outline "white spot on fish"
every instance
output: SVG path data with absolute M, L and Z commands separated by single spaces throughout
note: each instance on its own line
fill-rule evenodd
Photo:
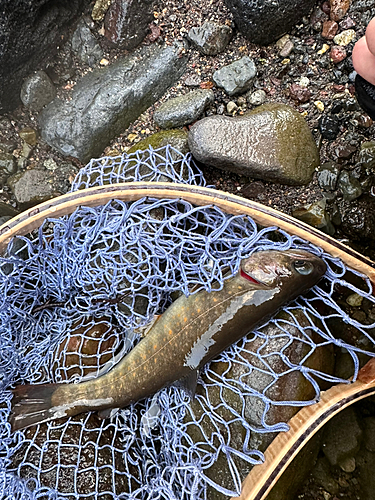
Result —
M 280 292 L 280 288 L 277 287 L 269 290 L 251 290 L 240 296 L 230 301 L 229 306 L 221 316 L 217 318 L 213 324 L 198 338 L 185 358 L 184 366 L 187 366 L 192 369 L 197 369 L 209 350 L 209 348 L 215 344 L 214 335 L 221 330 L 224 325 L 228 323 L 243 306 L 258 306 L 266 301 L 271 300 L 276 294 Z

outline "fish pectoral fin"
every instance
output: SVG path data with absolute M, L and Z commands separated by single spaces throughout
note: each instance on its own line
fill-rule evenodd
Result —
M 114 417 L 120 409 L 121 408 L 107 408 L 97 412 L 99 418 L 103 420 L 106 419 Z
M 181 379 L 175 382 L 175 384 L 178 388 L 182 388 L 191 398 L 192 399 L 194 399 L 197 385 L 198 374 L 199 376 L 198 370 L 192 370 L 188 375 Z

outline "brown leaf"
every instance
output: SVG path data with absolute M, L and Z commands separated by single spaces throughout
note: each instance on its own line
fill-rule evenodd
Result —
M 214 84 L 213 83 L 212 81 L 205 81 L 207 82 L 203 82 L 199 85 L 201 89 L 212 89 Z

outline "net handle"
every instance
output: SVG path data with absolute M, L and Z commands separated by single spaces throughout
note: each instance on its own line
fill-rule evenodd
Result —
M 349 384 L 339 384 L 321 393 L 321 400 L 314 405 L 305 407 L 296 414 L 288 423 L 290 427 L 289 431 L 279 433 L 264 453 L 265 463 L 255 466 L 244 480 L 240 497 L 233 498 L 230 500 L 265 500 L 272 488 L 285 470 L 303 447 L 314 435 L 317 431 L 341 410 L 360 400 L 375 394 L 375 358 L 372 358 L 359 372 L 356 382 Z
M 150 197 L 160 199 L 182 199 L 198 206 L 214 205 L 220 208 L 225 212 L 235 215 L 248 215 L 257 223 L 265 227 L 276 226 L 290 234 L 298 236 L 321 248 L 333 256 L 339 258 L 349 267 L 368 276 L 371 282 L 375 284 L 375 263 L 349 247 L 316 229 L 288 215 L 256 202 L 231 194 L 210 188 L 167 182 L 130 182 L 93 187 L 66 194 L 35 206 L 23 212 L 0 227 L 0 253 L 4 251 L 11 238 L 17 235 L 24 235 L 41 226 L 44 220 L 49 217 L 57 217 L 70 214 L 81 205 L 93 207 L 106 204 L 113 199 L 118 199 L 126 202 L 138 200 L 145 197 Z

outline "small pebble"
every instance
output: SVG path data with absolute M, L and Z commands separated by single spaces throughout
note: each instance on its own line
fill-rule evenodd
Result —
M 37 134 L 36 130 L 35 130 L 30 127 L 26 127 L 21 130 L 20 129 L 19 135 L 21 139 L 31 146 L 34 146 L 37 142 Z
M 338 25 L 335 21 L 329 20 L 328 20 L 323 23 L 322 36 L 324 38 L 331 40 L 334 38 L 337 33 L 338 29 Z
M 238 107 L 234 101 L 229 101 L 227 104 L 226 108 L 228 113 L 231 114 L 233 114 L 238 108 Z
M 330 56 L 334 64 L 337 64 L 344 60 L 347 56 L 346 50 L 341 46 L 333 46 L 330 53 Z
M 259 89 L 247 95 L 247 100 L 248 104 L 256 106 L 258 106 L 266 102 L 266 92 L 263 90 Z
M 319 50 L 317 52 L 318 55 L 321 55 L 328 51 L 330 47 L 328 44 L 323 44 L 322 48 Z
M 301 76 L 300 80 L 299 81 L 299 85 L 302 87 L 306 87 L 308 86 L 310 82 L 309 78 L 305 76 Z
M 290 41 L 290 37 L 289 34 L 286 34 L 278 40 L 276 42 L 276 47 L 280 50 L 282 50 L 284 46 L 285 46 L 288 41 Z
M 315 101 L 314 100 L 314 104 L 319 111 L 322 112 L 323 112 L 325 108 L 323 102 L 319 100 Z
M 290 97 L 295 100 L 301 103 L 304 103 L 310 100 L 311 96 L 311 94 L 310 90 L 306 88 L 294 83 L 289 88 Z
M 346 46 L 355 38 L 356 34 L 354 30 L 353 29 L 350 29 L 343 31 L 335 36 L 334 36 L 333 40 L 336 45 L 342 46 Z
M 360 295 L 356 293 L 353 293 L 348 296 L 346 300 L 347 304 L 353 307 L 360 307 L 362 303 L 363 299 L 364 298 Z
M 331 19 L 337 22 L 343 19 L 350 6 L 351 0 L 330 0 L 330 12 L 329 14 Z
M 292 41 L 288 40 L 280 52 L 280 56 L 284 58 L 288 57 L 292 51 L 294 47 L 294 45 Z
M 320 117 L 319 124 L 319 129 L 321 133 L 323 138 L 330 140 L 332 140 L 336 138 L 338 134 L 339 130 L 339 123 L 338 119 L 334 116 L 325 116 L 327 115 Z

